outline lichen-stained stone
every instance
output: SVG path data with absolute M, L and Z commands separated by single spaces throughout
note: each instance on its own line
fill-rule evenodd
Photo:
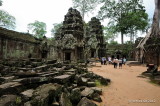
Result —
M 74 88 L 76 89 L 72 89 L 70 96 L 71 101 L 74 105 L 78 105 L 77 104 L 81 99 L 81 95 L 80 88 Z
M 91 98 L 94 93 L 94 90 L 90 88 L 86 87 L 81 93 L 82 98 L 83 97 L 87 97 Z
M 69 79 L 70 80 L 72 76 L 73 75 L 59 75 L 61 76 L 57 76 L 53 78 L 53 81 L 57 83 L 63 84 L 68 83 L 70 83 Z
M 83 97 L 80 102 L 79 102 L 77 106 L 98 106 L 96 104 L 85 97 Z
M 60 97 L 60 102 L 59 100 L 60 106 L 72 106 L 72 104 L 67 94 L 66 93 L 62 93 Z
M 0 96 L 6 94 L 17 94 L 24 90 L 25 88 L 21 83 L 15 82 L 10 82 L 0 85 Z
M 97 87 L 92 87 L 90 88 L 94 90 L 94 92 L 95 92 L 101 95 L 102 95 L 102 89 Z
M 16 95 L 10 95 L 12 94 L 8 95 L 4 95 L 0 97 L 0 106 L 20 106 L 21 102 L 22 102 L 20 97 Z
M 20 83 L 25 84 L 33 84 L 36 83 L 34 84 L 39 83 L 46 82 L 50 79 L 47 77 L 30 77 L 28 78 L 24 78 L 24 79 L 20 81 Z
M 31 98 L 33 94 L 34 89 L 33 91 L 33 89 L 29 89 L 25 91 L 20 94 L 23 99 L 23 101 L 28 101 L 30 98 L 31 100 Z
M 53 101 L 51 101 L 55 99 L 54 98 L 58 97 L 59 93 L 60 94 L 62 87 L 62 86 L 58 84 L 54 84 L 50 83 L 49 84 L 45 84 L 41 86 L 40 86 L 33 92 L 32 101 L 31 99 L 31 104 L 34 106 L 49 106 L 51 105 Z

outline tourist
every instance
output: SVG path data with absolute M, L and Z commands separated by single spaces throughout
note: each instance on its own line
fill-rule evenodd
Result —
M 119 61 L 119 70 L 121 68 L 122 70 L 122 58 L 121 58 L 117 61 Z
M 108 61 L 110 65 L 112 62 L 111 57 L 108 57 Z
M 117 68 L 118 60 L 117 58 L 114 58 L 113 62 L 114 66 L 114 68 Z
M 106 65 L 106 57 L 102 57 L 104 58 L 104 65 Z
M 123 63 L 125 66 L 126 60 L 126 58 L 123 58 Z

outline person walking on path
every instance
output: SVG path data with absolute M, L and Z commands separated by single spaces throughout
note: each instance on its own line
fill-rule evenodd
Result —
M 126 58 L 123 58 L 123 63 L 125 66 L 126 60 Z
M 118 60 L 117 58 L 114 58 L 113 62 L 114 66 L 114 68 L 117 68 Z
M 121 58 L 117 61 L 119 61 L 119 70 L 121 68 L 122 70 L 122 58 Z

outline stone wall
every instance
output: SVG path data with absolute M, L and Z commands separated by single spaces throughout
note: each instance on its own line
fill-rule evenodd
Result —
M 41 55 L 41 43 L 42 41 L 35 38 L 31 35 L 26 33 L 22 33 L 6 29 L 2 28 L 0 28 L 0 59 L 24 59 L 28 58 L 29 55 L 32 58 L 39 58 L 43 57 Z M 54 58 L 55 55 L 52 53 L 50 52 L 54 51 L 54 47 L 53 46 L 49 46 L 49 51 L 47 55 L 47 58 Z

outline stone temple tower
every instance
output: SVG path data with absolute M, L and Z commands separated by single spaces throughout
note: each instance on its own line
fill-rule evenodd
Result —
M 76 61 L 80 60 L 84 58 L 83 54 L 84 46 L 84 36 L 83 23 L 82 18 L 79 11 L 75 10 L 77 9 L 70 8 L 68 11 L 68 12 L 65 16 L 63 23 L 63 25 L 61 29 L 61 32 L 59 36 L 57 41 L 58 49 L 59 53 L 58 51 L 58 59 L 59 57 L 61 61 L 68 61 L 73 62 L 71 61 Z
M 92 17 L 88 24 L 89 26 L 89 32 L 87 36 L 87 40 L 89 41 L 87 41 L 91 48 L 90 49 L 90 57 L 98 57 L 100 58 L 106 56 L 106 45 L 104 39 L 103 32 L 103 28 L 102 30 L 103 26 L 102 27 L 101 22 L 96 17 Z

